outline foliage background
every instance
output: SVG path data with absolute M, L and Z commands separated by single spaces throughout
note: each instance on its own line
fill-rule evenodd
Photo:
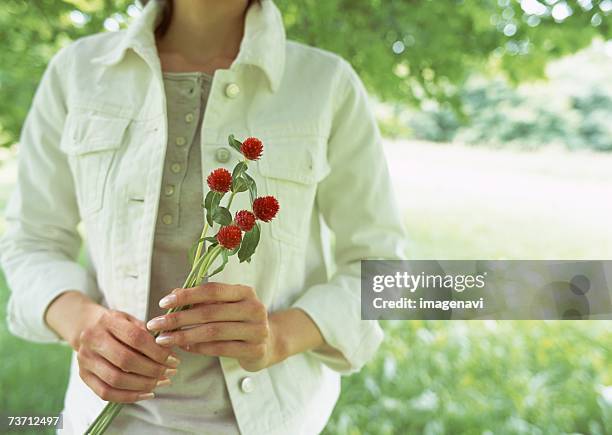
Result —
M 459 94 L 463 111 L 468 117 L 467 122 L 463 122 L 458 114 L 450 108 L 439 104 L 431 104 L 425 109 L 400 111 L 402 117 L 396 116 L 383 124 L 389 134 L 401 135 L 401 131 L 394 132 L 392 128 L 404 128 L 404 133 L 420 139 L 442 142 L 455 141 L 478 145 L 532 149 L 553 145 L 564 147 L 570 150 L 591 149 L 598 151 L 612 151 L 612 123 L 608 122 L 612 114 L 612 82 L 608 79 L 612 73 L 612 42 L 594 44 L 578 53 L 550 63 L 546 70 L 546 80 L 532 81 L 513 86 L 501 77 L 486 78 L 482 74 L 474 75 L 462 86 Z
M 478 72 L 490 77 L 502 77 L 512 83 L 543 77 L 548 61 L 589 46 L 595 36 L 607 41 L 612 34 L 611 20 L 612 0 L 446 0 L 442 1 L 364 0 L 302 0 L 275 0 L 282 12 L 289 37 L 339 53 L 352 63 L 372 93 L 384 101 L 419 107 L 435 104 L 443 112 L 452 111 L 458 123 L 470 123 L 469 115 L 476 97 L 473 90 L 464 90 L 466 80 Z M 103 30 L 125 27 L 136 8 L 127 0 L 4 0 L 0 6 L 0 40 L 2 44 L 2 67 L 0 71 L 0 144 L 9 145 L 15 142 L 38 80 L 50 57 L 62 46 L 79 37 Z M 482 120 L 475 120 L 476 130 L 481 131 Z M 487 99 L 488 108 L 494 108 L 495 101 Z M 604 95 L 605 103 L 609 107 L 610 96 Z M 449 139 L 448 135 L 432 139 Z M 609 142 L 604 148 L 612 148 Z
M 353 64 L 382 108 L 381 125 L 387 136 L 420 138 L 440 142 L 455 141 L 517 148 L 531 152 L 477 151 L 457 145 L 397 143 L 387 145 L 389 162 L 410 235 L 412 258 L 474 259 L 479 258 L 564 259 L 612 258 L 612 236 L 609 230 L 612 208 L 603 201 L 612 194 L 612 159 L 602 154 L 539 154 L 533 150 L 552 143 L 570 149 L 610 150 L 610 56 L 600 54 L 610 36 L 612 1 L 420 0 L 275 0 L 283 12 L 289 37 L 338 52 Z M 601 435 L 612 432 L 612 334 L 609 322 L 384 322 L 387 338 L 376 359 L 357 375 L 343 378 L 343 392 L 325 434 L 550 434 L 577 433 Z M 81 36 L 126 25 L 135 8 L 126 0 L 4 0 L 0 5 L 0 143 L 8 147 L 15 142 L 35 88 L 48 60 L 60 47 Z M 69 348 L 28 343 L 9 335 L 4 322 L 0 323 L 0 411 L 13 416 L 30 412 L 53 415 L 60 411 L 67 380 Z M 15 165 L 10 152 L 0 149 L 0 211 L 12 186 Z M 0 319 L 4 319 L 8 291 L 0 273 Z M 556 72 L 550 70 L 551 61 L 587 49 L 558 61 Z

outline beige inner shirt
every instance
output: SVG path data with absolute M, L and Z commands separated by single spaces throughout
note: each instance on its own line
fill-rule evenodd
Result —
M 150 293 L 149 298 L 147 320 L 165 313 L 158 305 L 159 300 L 174 288 L 181 287 L 190 269 L 188 251 L 200 235 L 203 224 L 203 212 L 202 207 L 204 182 L 201 168 L 200 131 L 212 77 L 204 72 L 170 73 L 165 71 L 163 75 L 167 102 L 168 124 L 168 141 L 163 174 L 158 216 L 155 233 Z M 210 434 L 240 434 L 237 425 L 218 358 L 189 353 L 174 347 L 181 361 L 178 372 L 172 379 L 172 385 L 155 389 L 155 399 L 138 402 L 125 406 L 110 428 L 118 433 L 141 434 L 164 434 L 187 433 Z

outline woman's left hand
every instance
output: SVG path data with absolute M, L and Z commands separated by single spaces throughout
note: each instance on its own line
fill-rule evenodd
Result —
M 220 356 L 236 358 L 243 369 L 250 371 L 258 371 L 284 359 L 274 325 L 269 319 L 265 306 L 259 301 L 253 288 L 241 285 L 231 285 L 215 282 L 210 282 L 197 287 L 182 289 L 176 289 L 170 294 L 160 300 L 159 306 L 166 309 L 179 306 L 192 305 L 189 309 L 157 317 L 147 322 L 147 329 L 154 331 L 160 330 L 165 331 L 156 338 L 156 342 L 163 346 L 176 345 L 187 351 L 210 356 Z M 173 330 L 189 325 L 189 329 Z

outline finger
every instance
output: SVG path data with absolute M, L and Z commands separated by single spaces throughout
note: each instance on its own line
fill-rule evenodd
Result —
M 209 282 L 199 286 L 190 288 L 178 289 L 173 290 L 170 294 L 161 299 L 159 305 L 162 308 L 170 308 L 192 304 L 222 302 L 236 302 L 243 299 L 255 297 L 255 293 L 252 287 L 240 285 L 233 285 L 215 282 Z
M 150 320 L 147 324 L 147 329 L 154 331 L 169 331 L 186 326 L 206 323 L 226 321 L 242 321 L 265 322 L 267 318 L 266 308 L 262 303 L 255 299 L 246 299 L 239 302 L 204 304 L 198 304 L 189 309 L 160 316 Z
M 150 392 L 146 393 L 125 390 L 114 388 L 102 380 L 89 370 L 80 369 L 80 376 L 87 385 L 101 398 L 106 401 L 121 403 L 131 403 L 142 400 L 150 399 L 154 397 L 154 393 Z
M 268 323 L 227 322 L 215 322 L 201 325 L 189 329 L 162 333 L 157 338 L 157 342 L 165 346 L 170 345 L 177 345 L 181 346 L 204 342 L 238 340 L 257 343 L 265 341 L 269 334 Z
M 170 378 L 165 378 L 159 379 L 125 372 L 110 363 L 105 359 L 98 355 L 92 354 L 89 365 L 89 370 L 112 387 L 118 389 L 143 392 L 143 393 L 150 392 L 155 388 L 161 386 L 165 386 L 170 384 Z
M 138 374 L 149 377 L 159 378 L 176 373 L 176 369 L 172 369 L 164 365 L 160 364 L 141 354 L 118 340 L 108 332 L 104 339 L 91 344 L 90 348 L 95 352 L 107 360 L 112 364 L 125 372 Z
M 170 350 L 159 345 L 155 342 L 155 338 L 146 330 L 125 319 L 119 318 L 112 322 L 108 322 L 106 326 L 115 338 L 143 354 L 155 362 L 167 365 L 174 368 L 179 363 L 172 358 L 168 358 L 172 355 Z
M 121 314 L 123 314 L 127 320 L 139 326 L 144 326 L 145 324 L 146 323 L 136 317 L 126 312 L 121 312 Z
M 218 341 L 220 342 L 201 343 L 197 343 L 189 346 L 188 352 L 190 352 L 209 356 L 228 357 L 240 359 L 259 359 L 265 357 L 265 345 L 260 343 L 258 344 L 239 341 Z

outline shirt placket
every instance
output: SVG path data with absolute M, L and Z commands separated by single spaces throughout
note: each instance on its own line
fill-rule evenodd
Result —
M 180 224 L 179 208 L 180 193 L 186 174 L 188 163 L 189 150 L 196 134 L 197 121 L 201 108 L 201 96 L 202 92 L 199 79 L 193 78 L 187 78 L 178 80 L 178 94 L 172 97 L 177 99 L 173 107 L 178 107 L 181 113 L 167 114 L 171 116 L 178 116 L 178 122 L 171 123 L 169 127 L 167 155 L 164 168 L 163 181 L 158 218 L 160 222 L 159 229 L 174 229 Z

